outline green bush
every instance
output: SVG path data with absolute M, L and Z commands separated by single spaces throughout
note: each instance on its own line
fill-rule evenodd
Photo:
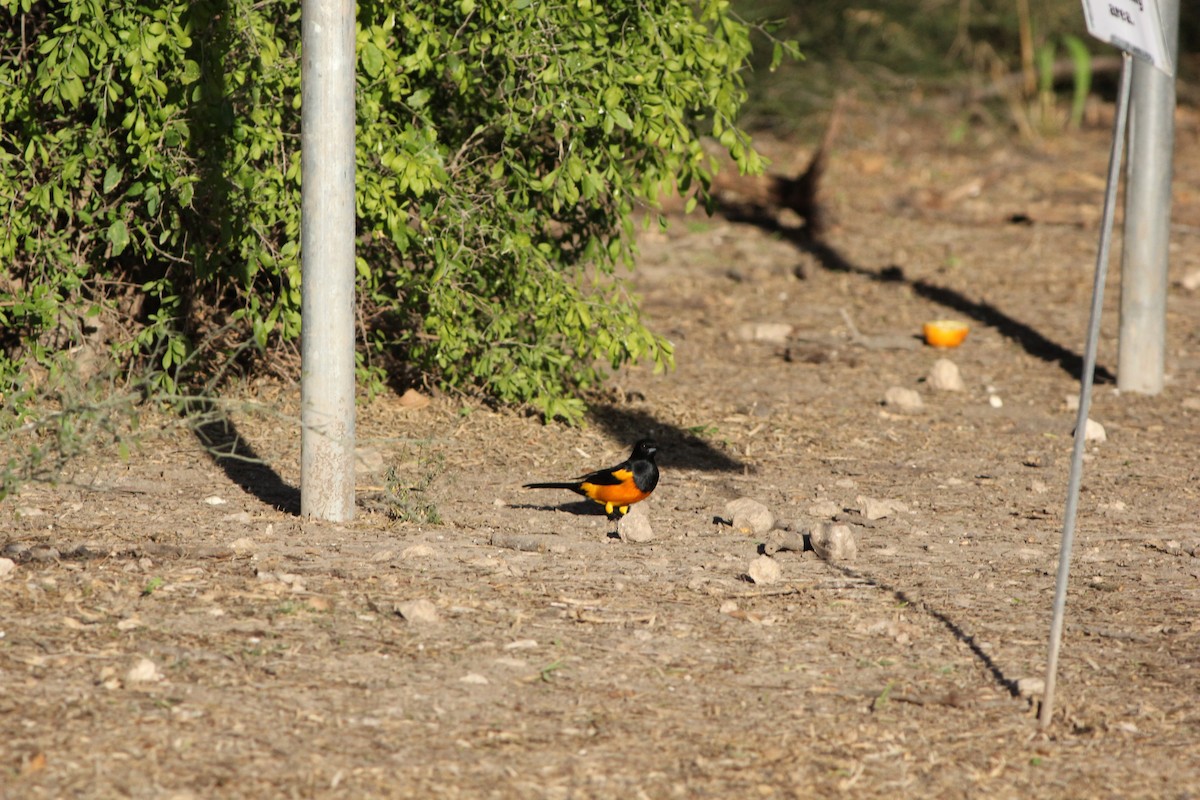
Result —
M 715 136 L 745 171 L 761 165 L 735 121 L 745 97 L 742 71 L 750 52 L 749 28 L 730 13 L 726 0 L 632 2 L 440 0 L 395 4 L 362 0 L 358 12 L 358 287 L 363 338 L 359 364 L 376 385 L 387 370 L 414 369 L 449 388 L 481 391 L 500 402 L 534 407 L 547 417 L 580 418 L 579 391 L 599 382 L 607 369 L 644 358 L 663 368 L 671 363 L 671 345 L 645 328 L 617 268 L 632 263 L 634 210 L 677 188 L 704 202 L 710 169 L 699 136 Z M 0 0 L 0 197 L 6 222 L 0 229 L 0 391 L 19 414 L 25 376 L 35 364 L 52 369 L 100 328 L 121 368 L 150 370 L 165 388 L 225 369 L 233 344 L 248 340 L 269 354 L 295 341 L 299 327 L 299 3 L 240 0 L 43 0 Z

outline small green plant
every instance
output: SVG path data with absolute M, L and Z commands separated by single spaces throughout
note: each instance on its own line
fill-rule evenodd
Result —
M 436 525 L 441 524 L 442 519 L 436 505 L 429 492 L 433 484 L 445 471 L 444 457 L 439 453 L 422 452 L 418 455 L 413 470 L 400 470 L 393 466 L 388 468 L 385 474 L 384 497 L 388 516 L 396 521 Z
M 29 481 L 54 481 L 72 458 L 100 447 L 115 447 L 118 457 L 126 461 L 139 439 L 139 418 L 144 397 L 141 385 L 119 383 L 113 369 L 85 378 L 70 361 L 55 360 L 51 369 L 40 372 L 44 377 L 40 383 L 6 395 L 0 405 L 0 436 L 6 440 L 6 451 L 11 454 L 0 466 L 0 501 Z
M 554 674 L 565 666 L 561 658 L 556 660 L 542 667 L 539 672 L 539 677 L 542 682 L 548 683 L 553 682 Z
M 149 597 L 164 585 L 164 580 L 160 577 L 152 577 L 145 585 L 141 592 L 141 597 Z
M 1055 88 L 1057 66 L 1056 61 L 1058 49 L 1055 40 L 1048 41 L 1036 50 L 1037 93 L 1036 116 L 1042 130 L 1054 131 L 1063 128 L 1071 129 L 1078 128 L 1082 121 L 1092 82 L 1092 57 L 1086 46 L 1080 38 L 1072 35 L 1065 35 L 1060 40 L 1068 53 L 1072 70 L 1073 92 L 1070 107 L 1064 118 L 1058 109 L 1058 100 Z
M 883 709 L 889 704 L 894 682 L 889 681 L 882 691 L 875 697 L 872 703 L 872 711 L 878 711 Z

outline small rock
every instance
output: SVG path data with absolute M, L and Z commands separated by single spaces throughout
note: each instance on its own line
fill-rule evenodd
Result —
M 476 685 L 487 685 L 491 682 L 484 676 L 477 673 L 469 673 L 458 680 L 462 683 Z
M 988 398 L 988 402 L 991 407 L 997 409 L 1003 407 L 1003 401 L 998 395 L 994 394 L 990 394 Z
M 806 513 L 814 517 L 832 518 L 842 511 L 841 505 L 833 500 L 824 499 L 816 501 L 806 508 Z
M 248 537 L 241 537 L 230 543 L 229 548 L 236 554 L 244 554 L 254 550 L 256 544 Z
M 1107 437 L 1105 429 L 1103 425 L 1089 418 L 1086 421 L 1084 436 L 1085 440 L 1097 443 L 1102 443 L 1107 441 Z
M 415 410 L 427 407 L 431 401 L 429 397 L 414 389 L 409 388 L 402 394 L 398 400 L 399 406 L 409 409 Z
M 847 561 L 854 560 L 857 556 L 857 544 L 850 526 L 842 524 L 834 524 L 826 523 L 813 528 L 810 535 L 810 541 L 814 551 L 823 559 L 833 561 Z
M 537 641 L 533 639 L 518 639 L 504 645 L 503 649 L 509 651 L 513 650 L 536 649 L 539 645 Z
M 1043 481 L 1039 479 L 1035 479 L 1030 482 L 1029 489 L 1032 492 L 1036 494 L 1046 494 L 1049 490 L 1048 485 Z
M 1023 466 L 1034 468 L 1044 468 L 1053 466 L 1055 461 L 1053 454 L 1047 453 L 1030 453 L 1021 462 Z
M 440 620 L 439 615 L 435 606 L 432 602 L 426 599 L 413 600 L 401 602 L 396 605 L 396 610 L 404 620 L 414 624 L 437 624 Z
M 204 498 L 204 502 L 209 505 L 214 506 L 224 505 L 228 502 L 222 498 L 214 495 Z
M 8 542 L 0 551 L 4 556 L 23 561 L 28 559 L 29 545 L 23 542 Z
M 731 615 L 738 611 L 739 606 L 736 600 L 730 599 L 726 599 L 719 605 L 719 613 L 726 615 Z
M 142 658 L 126 673 L 125 680 L 126 684 L 132 684 L 156 682 L 161 681 L 163 677 L 156 664 L 148 658 Z
M 523 670 L 528 668 L 528 662 L 522 659 L 509 656 L 502 656 L 492 660 L 492 663 L 500 667 L 517 670 Z
M 402 560 L 429 558 L 433 557 L 437 554 L 437 550 L 428 544 L 418 543 L 405 548 L 400 554 Z M 383 560 L 390 560 L 390 556 L 388 559 L 380 559 Z
M 9 558 L 0 558 L 0 581 L 2 581 L 12 577 L 15 569 L 15 562 Z
M 27 560 L 38 562 L 58 561 L 60 557 L 60 552 L 54 547 L 47 545 L 33 545 L 24 553 Z
M 1065 407 L 1068 412 L 1077 412 L 1079 408 L 1080 396 L 1072 394 L 1065 397 Z
M 1031 697 L 1044 694 L 1045 688 L 1045 681 L 1041 678 L 1036 678 L 1028 677 L 1019 679 L 1016 681 L 1016 687 L 1019 694 L 1023 697 Z
M 939 358 L 934 364 L 926 381 L 930 387 L 937 390 L 959 392 L 965 390 L 965 385 L 958 366 L 951 360 L 944 358 Z
M 739 340 L 759 342 L 773 344 L 785 344 L 791 336 L 794 329 L 792 325 L 784 323 L 758 322 L 744 323 L 738 327 L 737 333 Z
M 1193 269 L 1180 279 L 1179 284 L 1182 288 L 1188 291 L 1194 291 L 1200 288 L 1200 269 Z
M 631 507 L 628 513 L 620 517 L 617 523 L 617 533 L 621 540 L 630 543 L 646 543 L 654 540 L 654 534 L 649 520 L 649 516 L 643 505 L 636 505 Z
M 744 535 L 759 535 L 769 531 L 775 526 L 775 518 L 770 509 L 760 502 L 750 498 L 743 497 L 729 501 L 724 508 L 725 517 L 730 520 L 735 531 Z
M 860 495 L 856 499 L 856 503 L 863 517 L 869 520 L 875 520 L 882 519 L 896 512 L 908 512 L 908 506 L 901 501 L 896 500 L 872 498 Z
M 902 413 L 917 413 L 923 410 L 923 402 L 918 392 L 906 387 L 893 386 L 887 389 L 882 403 Z
M 750 563 L 747 573 L 753 582 L 760 585 L 770 585 L 778 582 L 783 575 L 780 566 L 773 558 L 764 555 L 757 558 Z

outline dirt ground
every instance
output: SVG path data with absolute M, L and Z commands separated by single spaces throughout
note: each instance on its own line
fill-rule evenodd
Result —
M 359 407 L 359 513 L 351 524 L 331 524 L 298 517 L 297 386 L 250 385 L 232 425 L 261 463 L 215 462 L 190 433 L 144 420 L 143 445 L 127 463 L 101 452 L 80 461 L 60 485 L 30 485 L 0 507 L 0 547 L 14 568 L 0 579 L 0 798 L 417 797 L 423 798 L 1154 797 L 1200 797 L 1200 292 L 1186 286 L 1200 267 L 1200 127 L 1194 114 L 1179 117 L 1166 390 L 1153 398 L 1115 391 L 1119 274 L 1109 284 L 1093 413 L 1108 439 L 1088 446 L 1054 724 L 1045 732 L 1037 724 L 1071 443 L 1109 140 L 1108 125 L 1031 144 L 976 132 L 954 145 L 947 125 L 899 111 L 850 108 L 823 186 L 832 224 L 818 242 L 796 234 L 794 218 L 771 225 L 698 217 L 645 233 L 635 282 L 651 325 L 676 343 L 678 370 L 658 377 L 640 368 L 622 373 L 583 431 L 442 396 L 415 410 L 388 396 Z M 663 480 L 645 508 L 655 539 L 640 545 L 613 537 L 613 525 L 566 493 L 522 491 L 524 481 L 564 478 L 620 460 L 644 434 L 659 440 Z M 852 526 L 858 557 L 835 564 L 808 552 L 777 552 L 778 582 L 754 583 L 746 576 L 765 539 L 720 523 L 727 500 L 743 496 L 763 502 L 794 532 L 835 519 Z M 972 325 L 962 347 L 938 352 L 916 340 L 924 321 L 948 316 Z M 805 164 L 812 143 L 761 142 L 779 171 Z M 966 388 L 938 391 L 925 380 L 940 357 L 956 363 Z M 916 390 L 924 406 L 914 413 L 880 403 L 892 386 Z M 523 535 L 540 550 L 502 546 Z M 389 466 L 401 477 L 388 495 Z

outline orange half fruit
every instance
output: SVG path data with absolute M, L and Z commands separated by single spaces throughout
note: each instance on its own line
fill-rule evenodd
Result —
M 928 345 L 941 348 L 951 348 L 959 346 L 965 339 L 969 331 L 968 325 L 962 322 L 951 320 L 936 320 L 925 323 L 923 327 L 923 336 Z

